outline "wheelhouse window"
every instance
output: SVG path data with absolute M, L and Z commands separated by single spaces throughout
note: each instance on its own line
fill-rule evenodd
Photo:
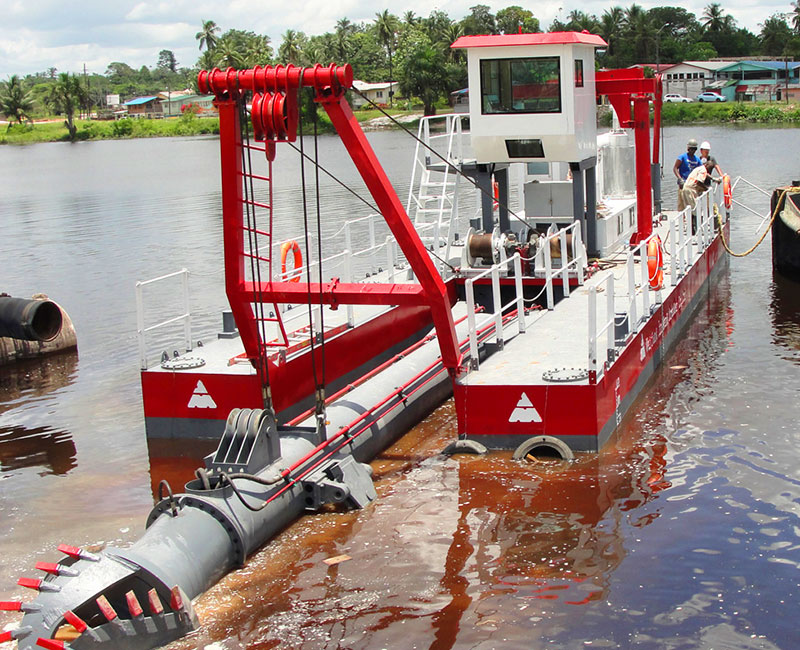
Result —
M 575 63 L 575 87 L 580 88 L 584 87 L 584 80 L 583 59 L 576 59 L 574 63 Z
M 483 114 L 543 113 L 561 113 L 560 72 L 560 57 L 538 57 L 531 58 L 494 59 L 481 61 L 481 101 Z

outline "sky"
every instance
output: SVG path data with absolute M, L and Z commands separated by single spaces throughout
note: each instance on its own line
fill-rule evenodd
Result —
M 574 8 L 598 15 L 614 4 L 628 6 L 630 2 L 590 0 L 539 0 L 535 5 L 521 0 L 494 2 L 487 0 L 441 0 L 436 4 L 422 0 L 300 0 L 289 5 L 273 0 L 84 0 L 79 3 L 69 0 L 0 0 L 0 82 L 13 74 L 23 75 L 43 72 L 54 66 L 60 72 L 82 72 L 85 65 L 88 72 L 103 74 L 110 62 L 124 62 L 135 68 L 155 67 L 160 49 L 173 50 L 180 67 L 191 67 L 199 57 L 198 43 L 195 37 L 203 20 L 214 20 L 222 30 L 237 28 L 268 35 L 276 49 L 283 33 L 290 28 L 311 35 L 333 30 L 338 19 L 346 17 L 353 23 L 373 20 L 377 11 L 387 8 L 399 16 L 410 10 L 423 17 L 435 9 L 443 10 L 453 19 L 461 19 L 474 4 L 488 4 L 493 12 L 515 3 L 531 9 L 545 29 L 556 16 L 562 19 Z M 790 0 L 764 0 L 757 4 L 749 0 L 729 0 L 721 4 L 724 10 L 735 18 L 739 25 L 758 33 L 760 23 L 775 12 L 790 12 Z M 667 4 L 682 6 L 681 2 L 662 3 L 639 1 L 644 8 Z M 702 0 L 694 12 L 699 17 L 708 2 Z

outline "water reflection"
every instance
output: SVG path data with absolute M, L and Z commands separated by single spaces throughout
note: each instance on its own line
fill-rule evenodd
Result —
M 154 499 L 157 498 L 160 480 L 166 480 L 170 485 L 175 493 L 182 492 L 185 484 L 194 478 L 194 471 L 204 464 L 203 460 L 205 456 L 211 453 L 216 449 L 217 441 L 210 440 L 148 439 L 147 443 L 150 465 L 150 473 L 151 489 Z
M 51 355 L 38 359 L 22 360 L 11 364 L 0 366 L 0 414 L 36 398 L 44 396 L 58 389 L 68 386 L 74 382 L 77 376 L 78 352 L 73 350 Z
M 773 324 L 773 330 L 772 337 L 775 344 L 788 351 L 787 355 L 782 358 L 800 364 L 800 283 L 791 280 L 776 273 L 773 275 L 772 290 L 772 299 L 770 308 Z
M 44 466 L 52 474 L 63 475 L 76 467 L 76 447 L 69 432 L 55 430 L 49 427 L 37 427 L 33 428 L 17 427 L 6 428 L 0 426 L 0 475 L 23 468 Z

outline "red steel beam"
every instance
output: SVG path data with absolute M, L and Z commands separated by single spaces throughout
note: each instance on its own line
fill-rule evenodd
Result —
M 343 94 L 338 97 L 321 96 L 321 102 L 357 168 L 382 215 L 418 279 L 431 310 L 435 328 L 437 333 L 444 365 L 453 376 L 457 373 L 460 359 L 451 308 L 446 287 L 404 209 L 395 191 L 351 110 Z
M 323 304 L 336 306 L 340 305 L 357 304 L 368 305 L 372 304 L 383 305 L 428 305 L 429 302 L 421 286 L 416 284 L 342 283 L 335 281 L 327 283 L 263 282 L 259 285 L 246 280 L 241 287 L 241 296 L 252 302 L 259 296 L 267 302 L 302 304 Z

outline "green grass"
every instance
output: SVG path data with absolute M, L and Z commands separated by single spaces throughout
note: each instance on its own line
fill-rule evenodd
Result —
M 772 102 L 738 102 L 696 103 L 664 103 L 662 111 L 662 120 L 665 125 L 676 125 L 702 122 L 709 123 L 765 123 L 800 122 L 800 107 L 796 104 L 791 104 Z
M 75 120 L 78 129 L 75 140 L 83 141 L 92 140 L 161 137 L 193 136 L 219 133 L 219 118 L 202 118 L 186 115 L 180 117 L 160 119 L 135 119 L 131 118 L 115 121 Z M 0 125 L 0 144 L 31 144 L 35 143 L 69 141 L 68 131 L 62 120 L 51 122 L 37 122 L 33 124 L 13 124 L 8 128 Z M 322 133 L 330 133 L 334 130 L 324 110 L 318 113 L 318 131 Z M 383 115 L 379 110 L 358 110 L 354 113 L 360 123 Z M 392 109 L 389 113 L 394 116 L 408 115 L 411 111 Z M 303 129 L 309 134 L 313 132 L 313 127 L 307 120 Z
M 116 121 L 102 121 L 76 120 L 77 131 L 76 140 L 93 140 L 156 137 L 191 136 L 219 133 L 219 119 L 213 118 L 185 117 L 155 120 L 145 119 L 127 119 Z M 17 125 L 12 125 L 8 128 L 0 127 L 0 144 L 27 144 L 49 142 L 69 141 L 68 131 L 63 121 Z

